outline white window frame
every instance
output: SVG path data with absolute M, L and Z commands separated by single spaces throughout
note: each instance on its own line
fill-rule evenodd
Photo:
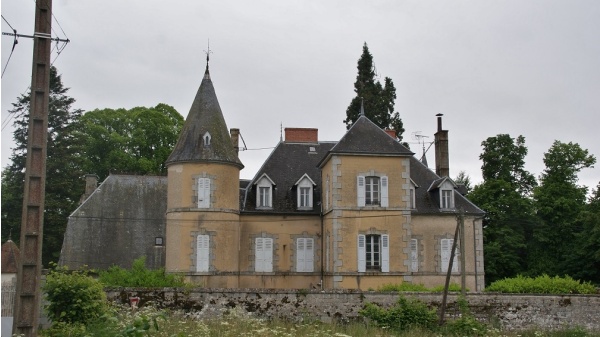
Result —
M 210 235 L 201 234 L 197 235 L 196 242 L 196 272 L 208 272 L 210 267 Z
M 454 239 L 440 239 L 440 248 L 441 272 L 447 272 L 448 270 L 449 263 L 452 250 L 453 243 Z M 452 270 L 453 273 L 459 272 L 458 261 L 457 257 L 458 255 L 458 246 L 454 256 Z
M 197 178 L 197 186 L 196 190 L 197 194 L 197 208 L 210 208 L 211 181 L 210 178 Z
M 375 206 L 388 207 L 389 205 L 388 191 L 389 181 L 387 175 L 379 176 L 375 175 L 367 176 L 359 175 L 357 178 L 357 203 L 358 207 Z
M 313 180 L 305 173 L 295 184 L 297 191 L 297 209 L 302 210 L 309 210 L 313 208 L 313 191 L 315 184 Z M 306 191 L 306 195 L 303 195 L 302 191 Z
M 440 189 L 440 204 L 442 209 L 453 209 L 454 207 L 453 194 L 453 190 L 447 189 Z
M 411 184 L 409 191 L 409 208 L 411 209 L 415 209 L 416 207 L 416 191 L 415 187 Z
M 259 238 L 255 238 L 255 272 L 273 272 L 273 238 L 265 238 L 261 237 Z
M 385 234 L 380 235 L 378 234 L 367 234 L 369 235 L 359 234 L 357 241 L 357 256 L 358 272 L 374 271 L 389 272 L 390 268 L 389 261 L 389 252 L 390 250 L 389 235 Z M 374 251 L 376 246 L 379 251 Z
M 315 247 L 313 238 L 296 238 L 296 272 L 314 272 L 314 255 Z
M 273 207 L 273 190 L 274 182 L 265 174 L 263 174 L 256 184 L 256 209 L 269 209 Z

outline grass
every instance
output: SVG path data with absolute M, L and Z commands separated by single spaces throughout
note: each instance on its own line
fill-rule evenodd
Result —
M 242 310 L 233 309 L 222 313 L 219 318 L 211 319 L 200 319 L 198 313 L 169 312 L 163 311 L 147 306 L 134 311 L 126 307 L 115 307 L 110 315 L 100 322 L 84 327 L 85 331 L 74 334 L 66 333 L 67 329 L 60 331 L 46 330 L 41 336 L 76 336 L 99 337 L 142 336 L 165 337 L 247 337 L 251 336 L 278 337 L 294 337 L 298 336 L 317 337 L 335 337 L 358 336 L 381 337 L 439 337 L 444 335 L 439 333 L 415 329 L 399 334 L 395 334 L 385 329 L 379 328 L 364 322 L 354 322 L 346 324 L 328 324 L 313 320 L 301 319 L 297 322 L 261 319 L 253 316 Z M 579 329 L 575 329 L 553 332 L 539 331 L 535 330 L 520 332 L 505 332 L 495 329 L 491 329 L 484 335 L 496 337 L 581 337 L 596 336 Z

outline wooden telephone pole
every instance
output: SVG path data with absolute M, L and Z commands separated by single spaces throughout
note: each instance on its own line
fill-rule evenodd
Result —
M 21 334 L 27 337 L 36 337 L 39 323 L 41 296 L 41 276 L 42 262 L 41 255 L 45 198 L 46 164 L 49 99 L 50 56 L 51 42 L 52 0 L 36 0 L 31 91 L 28 131 L 26 166 L 20 240 L 21 260 L 18 271 L 17 295 L 15 299 L 15 318 L 13 324 L 13 333 Z

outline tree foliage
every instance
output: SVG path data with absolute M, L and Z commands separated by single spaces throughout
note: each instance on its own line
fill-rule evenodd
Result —
M 102 180 L 111 173 L 147 174 L 162 175 L 166 174 L 165 162 L 176 143 L 184 121 L 182 116 L 172 107 L 165 104 L 159 104 L 152 108 L 136 107 L 130 110 L 122 109 L 99 109 L 88 112 L 81 118 L 80 138 L 83 144 L 84 149 L 86 173 L 96 173 Z
M 578 179 L 577 175 L 582 169 L 592 167 L 595 163 L 595 157 L 575 143 L 564 143 L 556 140 L 544 157 L 545 169 L 540 178 L 540 186 L 534 190 L 534 198 L 540 223 L 533 229 L 532 256 L 530 268 L 534 273 L 547 273 L 551 275 L 571 274 L 578 271 L 574 267 L 573 262 L 582 259 L 586 259 L 586 256 L 578 256 L 576 247 L 578 235 L 582 234 L 584 227 L 580 221 L 585 208 L 586 202 L 587 187 L 577 185 Z
M 361 104 L 363 104 L 365 116 L 381 128 L 395 130 L 397 139 L 402 142 L 402 136 L 404 131 L 403 124 L 398 112 L 394 112 L 396 94 L 396 90 L 392 80 L 388 77 L 385 77 L 383 86 L 376 78 L 377 76 L 373 62 L 373 57 L 369 51 L 366 42 L 363 46 L 363 51 L 358 63 L 358 72 L 354 88 L 356 95 L 352 100 L 346 112 L 347 116 L 344 122 L 349 129 L 359 117 L 361 110 Z
M 46 172 L 46 181 L 43 246 L 42 247 L 43 262 L 46 266 L 49 261 L 57 259 L 62 245 L 62 236 L 66 227 L 67 217 L 76 206 L 84 187 L 80 179 L 82 174 L 81 167 L 82 159 L 80 155 L 81 149 L 80 144 L 75 137 L 75 133 L 82 110 L 72 108 L 75 99 L 66 95 L 69 89 L 63 85 L 62 80 L 55 67 L 51 67 L 50 72 Z M 11 157 L 11 163 L 2 170 L 2 238 L 4 242 L 12 232 L 13 241 L 19 241 L 23 196 L 30 104 L 30 94 L 19 96 L 9 113 L 14 115 L 14 124 L 15 130 L 13 136 L 15 144 Z

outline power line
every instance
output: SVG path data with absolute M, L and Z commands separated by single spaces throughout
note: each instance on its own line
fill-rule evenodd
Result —
M 6 70 L 16 46 L 18 43 L 17 30 L 13 28 L 11 24 L 7 21 L 5 17 L 2 14 L 2 18 L 8 25 L 13 31 L 14 35 L 13 45 L 12 46 L 11 51 L 5 66 L 4 67 L 1 74 L 0 78 L 2 78 Z

